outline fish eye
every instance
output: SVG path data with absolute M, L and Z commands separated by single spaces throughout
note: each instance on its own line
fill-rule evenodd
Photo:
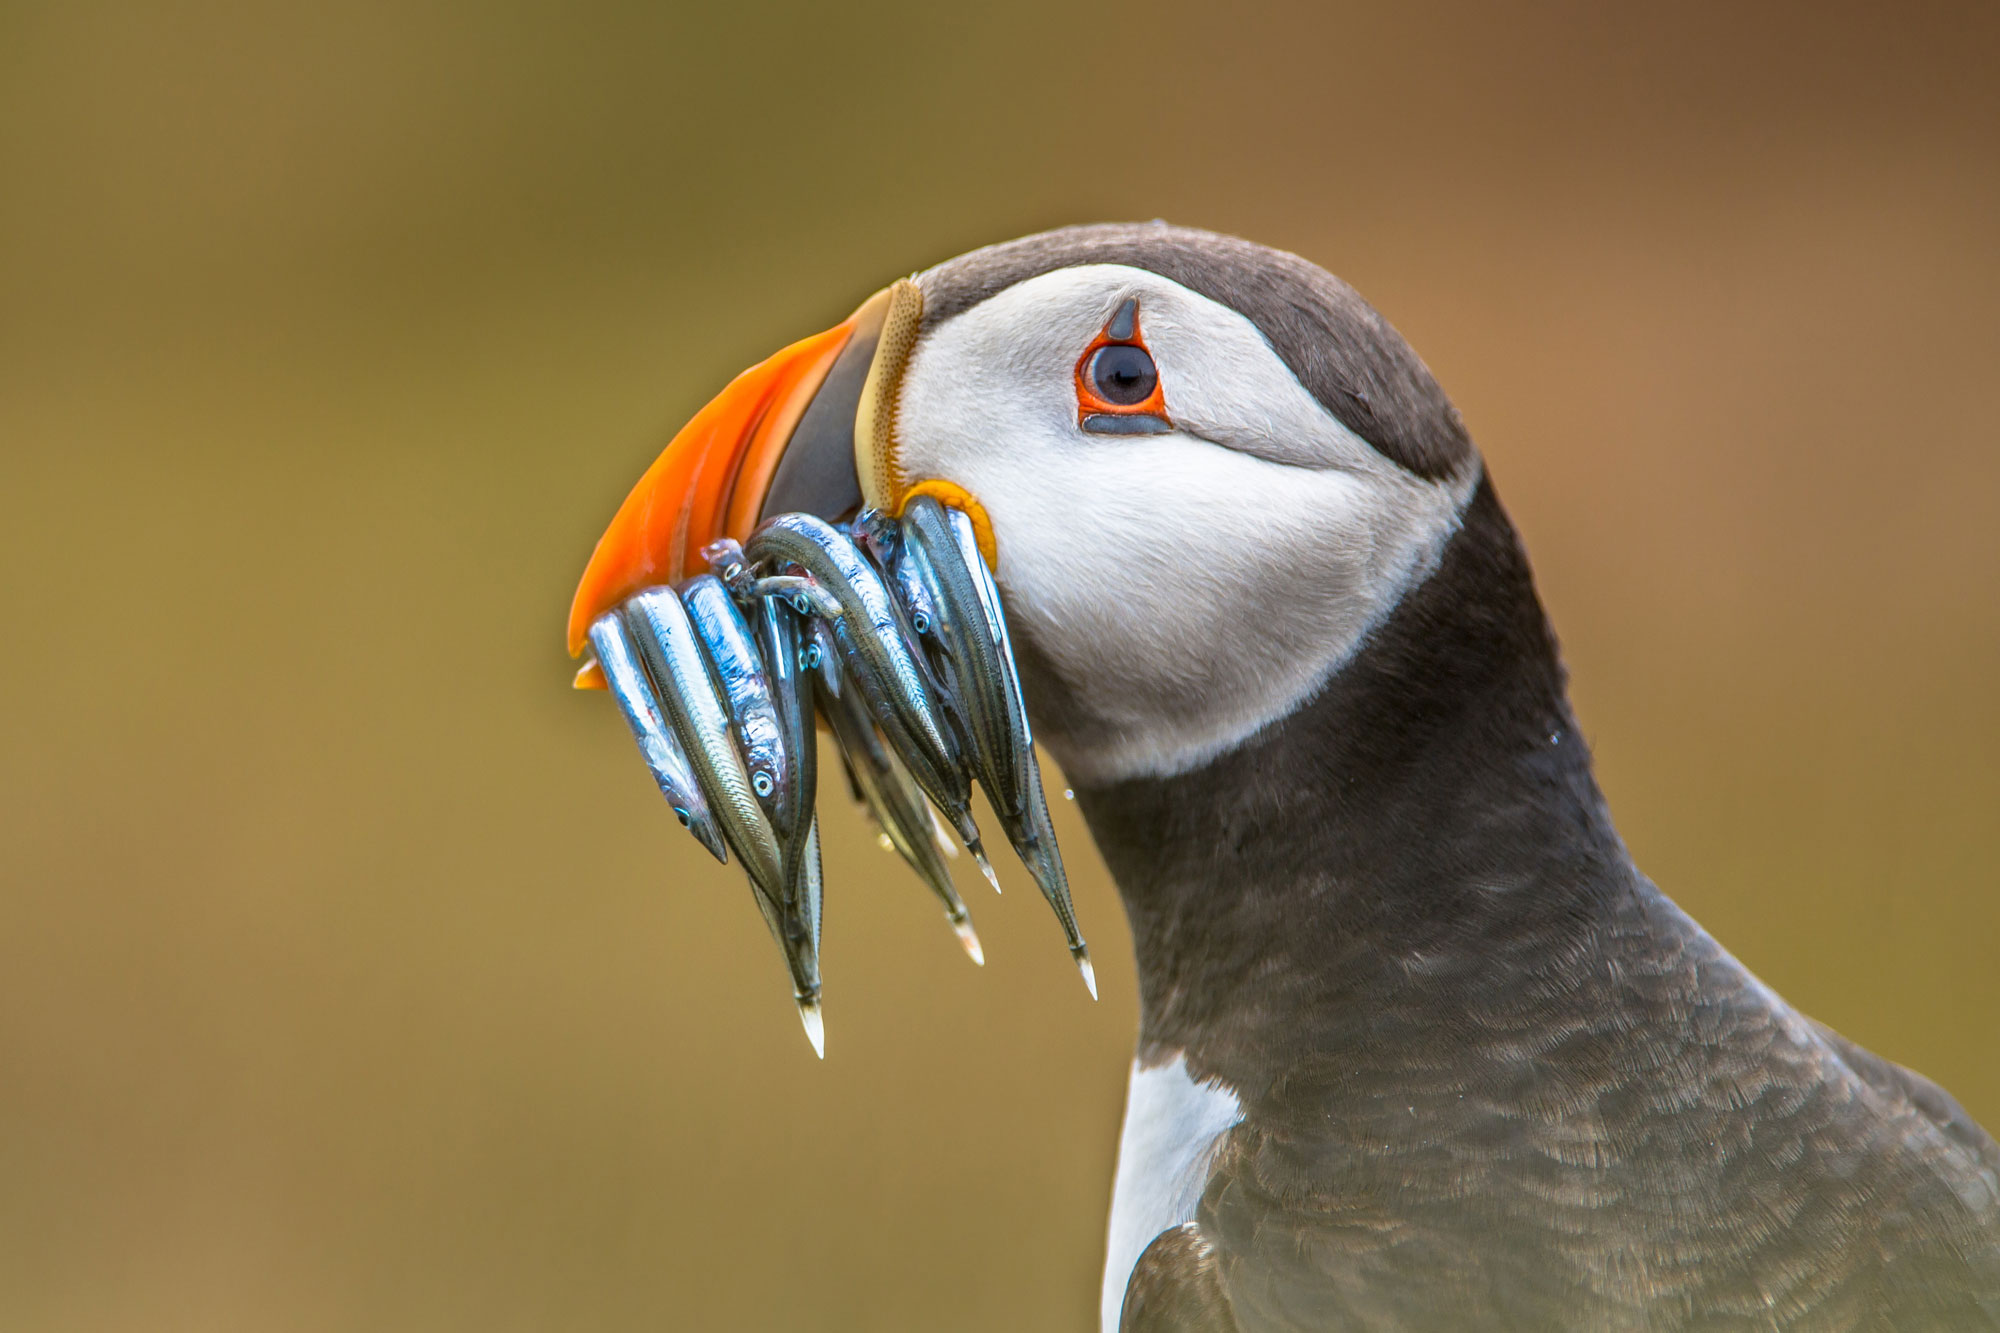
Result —
M 774 789 L 774 782 L 770 775 L 760 770 L 753 773 L 752 780 L 752 786 L 755 794 L 761 797 L 769 797 Z
M 1108 405 L 1129 406 L 1143 402 L 1151 395 L 1158 381 L 1158 375 L 1153 359 L 1144 347 L 1125 342 L 1104 345 L 1092 356 L 1088 371 L 1091 385 Z
M 920 635 L 928 634 L 930 627 L 930 620 L 928 615 L 920 610 L 913 613 L 912 620 L 912 626 L 915 632 Z

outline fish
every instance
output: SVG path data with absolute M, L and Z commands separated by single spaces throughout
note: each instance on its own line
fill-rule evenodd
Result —
M 879 734 L 852 681 L 844 679 L 836 655 L 822 647 L 814 682 L 820 713 L 826 718 L 840 749 L 851 792 L 866 807 L 890 848 L 895 850 L 939 900 L 962 947 L 975 964 L 984 965 L 984 952 L 966 907 L 955 888 L 934 832 L 934 815 L 923 792 Z
M 953 730 L 961 756 L 968 756 L 975 742 L 964 709 L 965 701 L 957 677 L 957 663 L 951 648 L 953 637 L 951 627 L 943 623 L 950 611 L 940 601 L 936 575 L 920 546 L 913 544 L 896 521 L 877 510 L 863 510 L 852 523 L 852 530 L 887 580 L 903 612 L 903 624 L 928 665 L 939 688 L 940 711 Z
M 962 719 L 972 766 L 1014 850 L 1031 873 L 1061 925 L 1070 954 L 1094 999 L 1097 993 L 1093 965 L 1077 923 L 1067 877 L 1053 831 L 1000 595 L 979 548 L 970 516 L 927 496 L 917 496 L 905 507 L 895 561 L 909 573 L 896 579 L 896 586 L 920 585 L 932 618 L 932 633 L 918 636 L 932 655 L 948 664 L 958 717 Z
M 714 575 L 701 575 L 681 583 L 679 593 L 728 707 L 754 794 L 775 822 L 777 805 L 792 785 L 788 767 L 791 762 L 770 680 L 749 626 L 726 585 Z
M 773 575 L 760 578 L 753 571 L 740 543 L 725 537 L 703 547 L 702 554 L 710 563 L 712 572 L 725 584 L 740 603 L 750 604 L 762 597 L 777 595 L 786 597 L 802 615 L 816 613 L 828 617 L 840 615 L 840 604 L 809 577 L 797 575 Z
M 735 747 L 733 720 L 694 624 L 677 591 L 655 587 L 634 595 L 622 607 L 626 628 L 659 692 L 663 715 L 683 743 L 695 775 L 727 843 L 748 875 L 758 907 L 785 957 L 801 1019 L 817 1052 L 823 1057 L 823 1024 L 820 1017 L 820 979 L 815 926 L 792 900 L 785 881 L 782 848 L 752 784 L 751 774 Z
M 961 557 L 947 509 L 930 496 L 917 496 L 904 511 L 901 542 L 893 552 L 894 582 L 936 674 L 947 683 L 974 772 L 998 813 L 1019 812 L 1025 795 L 1025 768 L 1032 751 L 1011 728 L 1008 689 L 1009 661 L 1002 657 L 974 575 Z
M 856 543 L 874 559 L 880 573 L 893 580 L 897 577 L 895 555 L 901 546 L 900 525 L 876 509 L 863 509 L 849 527 Z M 912 582 L 893 588 L 902 610 L 907 642 L 918 642 L 908 636 L 929 634 L 932 624 L 927 591 Z M 942 720 L 950 726 L 961 761 L 966 751 L 964 726 L 956 714 L 955 690 L 948 675 L 938 672 L 939 661 L 931 660 L 935 690 L 932 696 Z M 961 851 L 953 832 L 934 806 L 926 806 L 937 847 L 947 858 L 956 858 Z M 1000 889 L 982 855 L 979 859 L 997 893 Z
M 701 554 L 713 573 L 739 601 L 747 603 L 751 601 L 756 580 L 740 544 L 732 538 L 721 538 L 701 548 Z
M 724 539 L 702 549 L 712 572 L 636 594 L 591 629 L 599 661 L 663 793 L 712 854 L 742 864 L 762 916 L 785 958 L 800 1019 L 815 1052 L 825 1058 L 820 953 L 824 898 L 817 796 L 817 714 L 832 731 L 850 788 L 874 819 L 885 845 L 899 854 L 936 898 L 969 958 L 983 965 L 983 948 L 946 864 L 963 843 L 997 892 L 1000 886 L 969 808 L 972 783 L 984 789 L 1013 846 L 1057 916 L 1073 958 L 1094 999 L 1094 969 L 1078 926 L 1051 820 L 998 592 L 965 513 L 920 495 L 899 519 L 868 509 L 844 526 L 801 513 L 767 519 L 742 543 Z
M 637 657 L 617 610 L 598 618 L 588 633 L 608 685 L 628 723 L 647 766 L 678 819 L 719 862 L 727 863 L 727 849 L 686 755 L 663 716 L 658 699 Z
M 1077 922 L 1065 870 L 1052 825 L 1038 767 L 1030 756 L 1025 807 L 1019 820 L 1002 815 L 1002 823 L 1013 849 L 1028 869 L 1055 914 L 1064 933 L 1066 946 L 1093 1001 L 1098 997 L 1094 966 Z
M 788 903 L 811 924 L 816 946 L 822 913 L 822 883 L 816 814 L 817 734 L 814 719 L 814 674 L 807 650 L 814 642 L 813 622 L 778 596 L 760 596 L 754 604 L 756 644 L 766 668 L 780 733 L 780 747 L 786 756 L 781 785 L 768 806 L 779 843 Z
M 898 596 L 909 628 L 920 638 L 930 634 L 935 617 L 931 591 L 904 557 L 909 547 L 901 524 L 879 509 L 867 508 L 860 511 L 849 525 L 857 544 L 887 577 Z
M 785 758 L 779 769 L 782 779 L 769 804 L 774 827 L 787 863 L 796 855 L 814 806 L 817 778 L 812 670 L 807 658 L 814 641 L 812 622 L 779 597 L 759 597 L 755 605 L 755 645 L 765 668 L 778 731 L 778 745 Z
M 979 832 L 970 810 L 970 783 L 955 734 L 940 713 L 940 692 L 922 659 L 911 649 L 896 602 L 882 578 L 852 542 L 830 524 L 809 514 L 783 514 L 766 521 L 752 534 L 744 549 L 753 562 L 798 567 L 839 604 L 840 614 L 826 618 L 845 675 L 855 683 L 882 732 L 931 802 L 943 813 L 963 843 L 985 865 Z
M 817 1056 L 824 1060 L 824 1027 L 821 1007 L 818 959 L 821 939 L 822 867 L 818 821 L 815 815 L 807 821 L 807 833 L 793 876 L 798 907 L 786 919 L 801 935 L 796 947 L 802 954 L 809 944 L 813 967 L 812 985 L 809 994 L 795 989 L 794 999 L 804 1028 Z

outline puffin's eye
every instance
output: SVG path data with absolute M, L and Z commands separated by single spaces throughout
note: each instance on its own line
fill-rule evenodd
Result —
M 1089 372 L 1091 381 L 1100 397 L 1107 403 L 1118 406 L 1132 406 L 1145 401 L 1152 393 L 1158 378 L 1152 357 L 1143 347 L 1124 343 L 1101 346 L 1091 359 Z
M 1161 388 L 1159 372 L 1139 325 L 1139 300 L 1130 297 L 1121 304 L 1076 362 L 1075 375 L 1079 427 L 1090 433 L 1124 435 L 1167 433 L 1173 429 Z

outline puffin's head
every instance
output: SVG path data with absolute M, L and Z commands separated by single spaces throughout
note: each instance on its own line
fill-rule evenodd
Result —
M 1296 256 L 1211 233 L 1154 224 L 1067 228 L 973 252 L 885 288 L 837 328 L 794 345 L 739 377 L 685 427 L 633 491 L 599 543 L 571 608 L 570 649 L 581 652 L 591 620 L 635 590 L 701 569 L 700 547 L 721 534 L 741 538 L 765 514 L 803 510 L 835 519 L 866 504 L 897 512 L 912 494 L 931 493 L 970 512 L 1003 593 L 1037 734 L 1075 782 L 1093 784 L 1187 770 L 1290 712 L 1350 659 L 1370 629 L 1433 569 L 1478 481 L 1480 462 L 1455 412 L 1403 339 L 1346 285 Z

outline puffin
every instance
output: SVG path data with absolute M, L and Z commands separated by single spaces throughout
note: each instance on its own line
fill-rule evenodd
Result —
M 744 372 L 672 439 L 600 540 L 572 606 L 570 651 L 585 652 L 590 621 L 636 591 L 701 571 L 702 546 L 786 511 L 837 519 L 931 494 L 969 514 L 1002 593 L 1035 738 L 1065 775 L 1130 920 L 1141 1011 L 1111 1199 L 1099 1323 L 1109 1330 L 2000 1329 L 2000 1148 L 1944 1090 L 1798 1012 L 1715 941 L 1634 865 L 1601 794 L 1524 548 L 1461 418 L 1410 345 L 1349 287 L 1307 259 L 1232 237 L 1158 223 L 1074 226 L 979 249 L 890 284 L 839 324 Z

